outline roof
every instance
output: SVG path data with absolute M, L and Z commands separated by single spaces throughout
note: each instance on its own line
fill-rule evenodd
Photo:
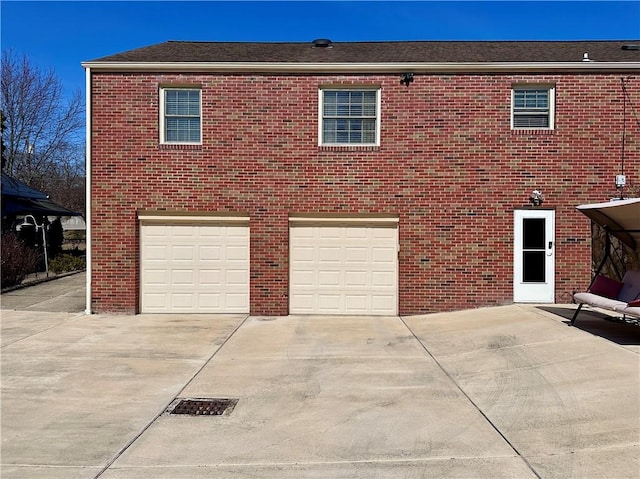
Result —
M 33 199 L 48 199 L 48 194 L 30 187 L 24 183 L 11 177 L 2 171 L 1 182 L 2 196 L 9 196 Z
M 2 195 L 2 216 L 8 216 L 32 214 L 38 214 L 56 216 L 80 216 L 81 214 L 72 211 L 51 201 L 46 193 L 30 187 L 24 183 L 9 176 L 3 172 L 1 181 Z
M 580 205 L 577 209 L 633 249 L 637 249 L 640 244 L 640 198 L 617 200 L 603 203 Z
M 91 62 L 132 62 L 136 63 L 179 62 L 255 62 L 312 63 L 417 63 L 536 62 L 582 62 L 585 52 L 593 62 L 640 62 L 640 49 L 629 48 L 628 45 L 640 47 L 640 40 L 620 40 L 616 41 L 415 41 L 393 42 L 331 42 L 327 47 L 318 46 L 313 42 L 283 43 L 170 41 L 123 52 L 97 59 Z

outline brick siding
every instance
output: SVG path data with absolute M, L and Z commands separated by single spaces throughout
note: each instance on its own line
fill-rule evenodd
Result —
M 283 315 L 288 313 L 288 218 L 291 213 L 390 214 L 399 216 L 399 313 L 404 315 L 510 303 L 513 297 L 513 209 L 531 206 L 528 199 L 533 189 L 540 189 L 546 198 L 542 207 L 556 209 L 556 302 L 571 302 L 571 291 L 584 289 L 589 282 L 591 255 L 589 221 L 574 209 L 577 204 L 605 201 L 617 194 L 613 179 L 619 172 L 623 115 L 620 74 L 493 74 L 417 75 L 411 86 L 400 85 L 399 75 L 247 75 L 107 73 L 92 73 L 92 252 L 93 256 L 92 307 L 95 312 L 137 312 L 139 299 L 139 229 L 136 215 L 139 210 L 190 212 L 240 212 L 249 216 L 251 240 L 250 291 L 252 314 Z M 374 85 L 381 86 L 381 138 L 379 147 L 318 147 L 318 87 L 333 84 Z M 203 144 L 199 146 L 159 146 L 159 85 L 201 85 L 203 108 Z M 510 131 L 511 86 L 524 82 L 556 84 L 555 131 Z M 630 187 L 638 186 L 640 166 L 637 125 L 627 120 L 627 128 L 635 128 L 636 134 L 627 134 L 625 166 Z M 627 89 L 637 96 L 640 79 L 629 79 Z

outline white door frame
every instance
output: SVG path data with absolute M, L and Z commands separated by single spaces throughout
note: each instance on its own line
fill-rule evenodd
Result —
M 555 303 L 555 210 L 545 209 L 515 209 L 514 214 L 514 259 L 513 282 L 513 302 L 528 303 Z M 525 240 L 525 221 L 528 234 Z

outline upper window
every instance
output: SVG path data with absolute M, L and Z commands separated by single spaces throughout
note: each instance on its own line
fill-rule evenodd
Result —
M 320 89 L 320 118 L 319 133 L 321 145 L 379 145 L 380 120 L 380 89 Z
M 161 88 L 161 113 L 160 118 L 161 122 L 160 135 L 160 143 L 197 144 L 201 143 L 201 93 L 200 89 L 185 88 Z
M 511 121 L 512 129 L 554 129 L 554 98 L 555 88 L 551 86 L 527 85 L 513 87 L 512 92 L 512 116 Z

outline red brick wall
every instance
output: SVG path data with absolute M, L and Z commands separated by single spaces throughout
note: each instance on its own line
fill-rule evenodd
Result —
M 409 87 L 399 84 L 399 75 L 171 75 L 94 73 L 92 80 L 92 146 L 93 310 L 131 313 L 138 309 L 139 280 L 138 209 L 201 212 L 243 212 L 251 217 L 251 314 L 282 315 L 288 312 L 288 217 L 290 213 L 391 213 L 400 217 L 399 310 L 404 315 L 508 303 L 512 301 L 513 208 L 527 207 L 531 190 L 540 189 L 546 198 L 543 207 L 556 209 L 556 301 L 570 303 L 572 291 L 587 286 L 590 272 L 590 222 L 573 208 L 580 203 L 604 201 L 615 195 L 614 176 L 619 173 L 622 127 L 622 96 L 619 74 L 545 75 L 417 75 Z M 342 82 L 380 86 L 383 98 L 380 148 L 331 148 L 318 146 L 318 86 Z M 159 146 L 158 122 L 159 84 L 201 84 L 203 103 L 203 145 L 195 147 Z M 552 132 L 511 132 L 510 127 L 511 84 L 523 82 L 555 83 L 556 87 L 556 129 Z M 637 122 L 628 122 L 625 168 L 630 188 L 638 187 L 640 166 Z M 639 105 L 640 79 L 629 79 L 627 89 Z

